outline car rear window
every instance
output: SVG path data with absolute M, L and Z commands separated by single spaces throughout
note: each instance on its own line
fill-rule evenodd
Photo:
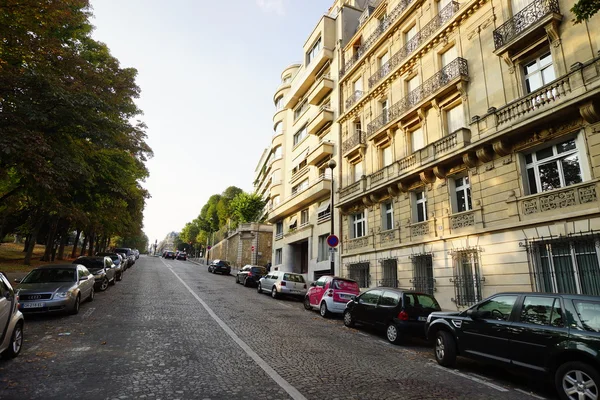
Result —
M 600 302 L 586 301 L 578 301 L 577 299 L 574 303 L 577 313 L 583 325 L 584 329 L 594 332 L 600 332 Z
M 224 261 L 222 260 L 218 262 L 218 265 L 221 266 L 230 266 L 229 262 L 228 261 Z
M 347 290 L 357 292 L 359 291 L 359 287 L 357 282 L 353 281 L 337 279 L 335 279 L 332 283 L 333 288 L 336 289 L 343 290 Z
M 303 275 L 293 274 L 286 273 L 285 275 L 284 273 L 283 280 L 286 281 L 301 283 L 304 283 L 305 281 Z
M 441 309 L 436 299 L 432 296 L 426 294 L 412 293 L 405 293 L 405 306 L 419 307 L 422 308 L 438 311 L 442 310 Z
M 266 273 L 266 269 L 262 267 L 255 267 L 251 268 L 252 272 L 258 274 L 265 275 Z

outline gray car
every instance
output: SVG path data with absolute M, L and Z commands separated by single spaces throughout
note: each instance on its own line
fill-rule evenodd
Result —
M 18 298 L 7 277 L 2 273 L 0 273 L 0 352 L 3 356 L 14 358 L 20 353 L 23 342 L 23 333 L 24 319 L 23 315 L 18 308 Z
M 24 313 L 68 312 L 72 314 L 77 314 L 80 308 L 80 304 L 83 300 L 94 301 L 94 277 L 84 265 L 67 264 L 65 265 L 52 265 L 44 266 L 34 269 L 21 280 L 17 292 L 19 299 L 19 309 Z
M 257 288 L 257 293 L 263 293 L 265 292 L 270 293 L 273 298 L 277 298 L 281 295 L 291 295 L 303 299 L 307 292 L 307 286 L 303 275 L 290 272 L 278 271 L 270 272 L 259 280 Z
M 123 277 L 123 274 L 125 270 L 125 264 L 123 261 L 123 259 L 119 254 L 115 253 L 96 253 L 96 256 L 101 256 L 110 257 L 114 264 L 116 269 L 116 279 L 117 281 L 121 281 Z
M 109 285 L 113 285 L 116 283 L 117 275 L 117 269 L 110 257 L 98 256 L 90 256 L 86 257 L 80 257 L 73 261 L 73 264 L 77 264 L 85 266 L 93 275 L 95 280 L 95 288 L 100 291 L 105 291 Z

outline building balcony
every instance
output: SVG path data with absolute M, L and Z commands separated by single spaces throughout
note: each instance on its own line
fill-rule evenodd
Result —
M 278 133 L 277 132 L 273 135 L 271 145 L 272 148 L 274 148 L 284 144 L 285 140 L 284 130 L 283 132 L 283 130 Z
M 459 2 L 450 2 L 412 38 L 369 78 L 369 88 L 373 88 L 399 66 L 420 46 L 424 43 L 441 27 L 455 15 L 459 9 Z
M 402 119 L 408 113 L 424 103 L 444 94 L 448 90 L 456 90 L 455 84 L 462 80 L 468 81 L 468 72 L 467 61 L 459 56 L 418 87 L 412 91 L 404 98 L 393 105 L 387 110 L 379 115 L 367 126 L 368 139 L 375 138 L 377 133 L 384 131 L 384 128 Z
M 372 246 L 371 235 L 367 235 L 359 238 L 347 239 L 344 243 L 343 249 L 344 255 L 349 255 L 362 252 Z
M 377 245 L 380 247 L 385 247 L 389 246 L 396 245 L 400 242 L 400 232 L 399 228 L 395 228 L 388 230 L 382 231 L 377 234 L 376 238 L 378 242 Z
M 363 193 L 366 187 L 366 179 L 362 179 L 349 185 L 344 187 L 340 188 L 339 193 L 341 202 L 349 198 L 352 198 Z
M 346 157 L 353 153 L 358 149 L 362 148 L 366 148 L 366 132 L 358 130 L 352 135 L 348 138 L 342 143 L 342 153 L 344 157 Z
M 335 85 L 333 79 L 331 79 L 330 74 L 324 74 L 318 79 L 312 90 L 308 96 L 308 103 L 312 105 L 316 105 L 326 96 L 334 89 Z
M 271 210 L 268 216 L 268 221 L 272 223 L 295 213 L 321 199 L 330 195 L 331 193 L 331 177 L 327 175 L 322 175 L 314 181 L 309 183 L 305 188 L 295 191 Z
M 347 98 L 345 102 L 345 110 L 349 110 L 356 102 L 362 98 L 365 92 L 364 92 L 360 90 L 355 90 L 352 95 Z
M 546 25 L 559 23 L 562 19 L 560 12 L 558 0 L 535 0 L 516 14 L 510 19 L 494 30 L 493 34 L 495 49 L 494 53 L 499 55 L 511 49 L 519 48 L 531 43 L 536 39 L 546 35 Z
M 410 233 L 411 240 L 419 240 L 425 236 L 431 235 L 435 233 L 435 226 L 433 225 L 434 221 L 432 220 L 427 220 L 422 222 L 413 223 L 409 225 Z
M 315 148 L 309 152 L 307 159 L 307 165 L 318 165 L 322 161 L 333 156 L 334 152 L 334 144 L 331 142 L 323 141 Z
M 308 134 L 315 134 L 321 130 L 325 125 L 333 123 L 334 119 L 334 113 L 329 102 L 320 106 L 319 111 L 315 117 L 311 121 L 308 125 L 307 130 Z
M 483 221 L 482 212 L 481 208 L 477 208 L 470 210 L 466 211 L 452 214 L 448 216 L 448 226 L 451 232 L 453 233 L 458 231 L 459 232 L 463 230 L 469 230 L 473 231 L 479 229 L 483 229 Z

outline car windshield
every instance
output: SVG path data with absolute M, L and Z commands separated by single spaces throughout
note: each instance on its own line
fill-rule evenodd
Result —
M 346 280 L 337 279 L 333 281 L 332 285 L 334 289 L 345 290 L 347 290 L 357 292 L 359 291 L 359 287 L 357 282 Z
M 304 278 L 302 275 L 294 274 L 290 274 L 286 273 L 283 277 L 283 280 L 287 281 L 301 283 L 305 283 Z
M 431 296 L 426 294 L 412 293 L 406 293 L 405 298 L 411 306 L 421 308 L 428 309 L 436 311 L 442 311 L 438 303 L 435 298 Z
M 40 283 L 63 282 L 72 282 L 76 281 L 76 270 L 72 268 L 67 268 L 63 269 L 37 269 L 30 272 L 20 283 Z

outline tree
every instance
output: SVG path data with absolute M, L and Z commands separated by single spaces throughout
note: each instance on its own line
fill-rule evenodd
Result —
M 253 222 L 257 222 L 265 206 L 265 202 L 258 193 L 249 194 L 244 192 L 239 194 L 232 200 L 231 205 L 234 218 L 241 223 Z
M 571 11 L 575 16 L 574 23 L 577 24 L 589 19 L 597 13 L 600 9 L 600 0 L 579 0 L 572 6 Z

